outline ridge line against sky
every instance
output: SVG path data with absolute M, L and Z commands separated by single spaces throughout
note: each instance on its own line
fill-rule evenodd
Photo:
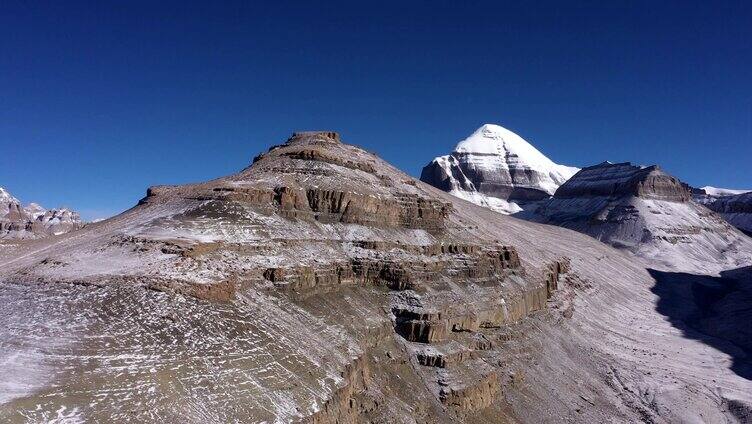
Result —
M 483 123 L 495 123 L 516 132 L 556 163 L 582 167 L 606 161 L 657 165 L 691 185 L 736 188 L 752 187 L 752 80 L 752 5 L 748 2 L 688 3 L 684 2 L 562 5 L 557 2 L 516 3 L 482 2 L 462 7 L 449 2 L 380 3 L 378 7 L 339 2 L 316 5 L 294 2 L 267 4 L 244 2 L 205 3 L 187 2 L 104 2 L 28 3 L 11 1 L 0 4 L 0 150 L 0 184 L 24 203 L 37 202 L 48 208 L 66 206 L 80 211 L 87 220 L 112 215 L 133 206 L 149 185 L 195 182 L 233 173 L 248 165 L 256 154 L 285 140 L 293 130 L 328 129 L 340 132 L 344 141 L 365 147 L 415 177 L 432 158 L 445 154 Z

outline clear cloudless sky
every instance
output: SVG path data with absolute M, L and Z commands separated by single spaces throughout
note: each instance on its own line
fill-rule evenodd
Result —
M 418 176 L 422 167 L 435 156 L 448 153 L 456 143 L 484 123 L 498 123 L 518 133 L 557 163 L 584 166 L 607 160 L 659 165 L 690 184 L 752 189 L 752 1 L 686 1 L 562 2 L 558 1 L 482 2 L 289 2 L 93 1 L 0 1 L 0 183 L 25 203 L 35 201 L 49 207 L 64 205 L 78 209 L 87 220 L 113 215 L 134 205 L 149 185 L 195 182 L 233 173 L 248 165 L 256 154 L 285 140 L 294 130 L 323 129 L 339 131 L 346 141 L 370 149 L 411 175 Z

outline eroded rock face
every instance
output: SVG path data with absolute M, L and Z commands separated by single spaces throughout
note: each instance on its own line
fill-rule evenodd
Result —
M 359 422 L 378 416 L 384 422 L 405 422 L 422 410 L 434 421 L 449 422 L 491 407 L 501 389 L 494 366 L 477 367 L 469 363 L 496 355 L 484 333 L 508 327 L 545 310 L 563 270 L 559 266 L 527 264 L 513 245 L 501 244 L 493 233 L 472 234 L 451 202 L 363 150 L 344 144 L 334 132 L 301 132 L 256 158 L 251 166 L 237 174 L 193 186 L 152 186 L 137 207 L 104 226 L 96 223 L 79 239 L 56 253 L 21 260 L 8 279 L 59 284 L 66 282 L 93 287 L 139 287 L 162 296 L 190 298 L 199 302 L 224 303 L 230 321 L 242 316 L 258 318 L 261 333 L 274 335 L 297 360 L 276 359 L 277 349 L 265 349 L 275 376 L 286 376 L 283 407 L 256 399 L 225 417 L 250 421 Z M 445 375 L 433 376 L 372 361 L 372 356 L 385 346 L 401 352 L 402 363 L 421 362 L 430 368 L 441 366 Z M 461 344 L 462 352 L 431 361 L 417 352 L 421 346 L 434 346 L 440 352 L 446 343 Z M 248 384 L 271 389 L 277 383 L 262 372 Z M 320 372 L 301 373 L 296 362 L 309 365 L 318 361 Z M 165 407 L 160 397 L 145 395 L 155 412 Z M 87 417 L 110 417 L 106 408 L 93 409 Z M 180 322 L 180 314 L 169 311 L 167 323 Z M 233 354 L 243 355 L 246 347 L 239 344 Z M 310 357 L 318 348 L 327 359 Z M 402 391 L 397 398 L 386 395 L 389 390 Z M 403 389 L 404 380 L 416 387 Z
M 635 166 L 627 162 L 614 164 L 605 162 L 598 165 L 584 168 L 578 172 L 568 181 L 556 190 L 554 197 L 558 199 L 635 196 L 643 198 L 677 202 L 688 202 L 691 198 L 690 191 L 688 187 L 676 178 L 665 173 L 655 165 L 646 167 Z
M 559 186 L 579 169 L 555 164 L 517 134 L 497 125 L 486 124 L 477 130 L 469 137 L 459 143 L 451 154 L 436 158 L 423 168 L 420 180 L 459 197 L 504 213 L 512 213 L 520 210 L 519 205 L 550 197 Z
M 0 248 L 0 322 L 0 360 L 5 366 L 0 385 L 0 421 L 50 421 L 60 416 L 72 421 L 207 422 L 408 423 L 597 421 L 606 415 L 625 422 L 646 419 L 680 422 L 700 411 L 713 419 L 724 417 L 702 371 L 686 373 L 677 367 L 701 352 L 696 347 L 674 344 L 678 336 L 644 299 L 653 299 L 647 272 L 610 248 L 571 231 L 521 221 L 469 204 L 413 179 L 366 151 L 343 143 L 335 132 L 304 132 L 258 156 L 249 167 L 236 174 L 199 184 L 151 187 L 138 206 L 118 216 L 60 237 L 33 241 L 29 248 Z M 678 360 L 652 365 L 638 357 L 623 357 L 637 343 L 659 357 L 670 351 Z M 642 402 L 645 377 L 669 371 L 649 384 L 658 389 Z M 692 388 L 673 406 L 674 392 L 660 389 L 675 384 Z M 728 375 L 714 369 L 727 389 L 748 392 Z M 633 322 L 654 318 L 645 325 L 662 337 L 650 340 Z
M 52 235 L 59 235 L 79 228 L 83 225 L 79 214 L 66 208 L 47 210 L 34 202 L 23 208 L 20 202 L 0 186 L 0 239 L 21 239 L 40 238 Z

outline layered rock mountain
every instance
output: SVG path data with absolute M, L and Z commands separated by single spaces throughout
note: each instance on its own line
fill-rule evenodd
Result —
M 553 162 L 517 134 L 498 125 L 485 124 L 467 138 L 459 142 L 451 154 L 436 158 L 423 168 L 420 179 L 425 182 L 461 198 L 503 213 L 512 213 L 520 211 L 525 204 L 550 197 L 558 187 L 578 171 L 578 168 L 560 165 Z
M 0 421 L 91 421 L 378 423 L 528 422 L 689 422 L 699 416 L 712 422 L 739 421 L 752 410 L 752 384 L 745 359 L 688 336 L 657 312 L 653 276 L 631 257 L 582 234 L 562 228 L 522 221 L 466 202 L 412 178 L 361 148 L 343 143 L 334 132 L 302 132 L 254 159 L 253 164 L 239 173 L 199 184 L 151 187 L 140 203 L 122 214 L 59 237 L 9 244 L 0 250 L 0 322 L 0 357 L 4 378 L 0 380 Z
M 65 233 L 79 228 L 83 225 L 79 213 L 64 208 L 48 210 L 35 203 L 31 203 L 25 207 L 5 189 L 0 186 L 0 239 L 21 239 L 38 238 Z
M 534 210 L 518 215 L 531 220 L 566 227 L 592 236 L 601 241 L 637 254 L 659 268 L 710 273 L 736 268 L 747 262 L 752 254 L 752 241 L 727 223 L 722 217 L 691 201 L 692 197 L 690 187 L 655 166 L 636 166 L 629 163 L 604 163 L 581 170 L 559 188 L 551 199 L 542 201 Z
M 752 236 L 752 192 L 743 192 L 739 194 L 712 196 L 703 196 L 701 200 L 705 207 L 717 213 L 728 222 L 746 234 Z

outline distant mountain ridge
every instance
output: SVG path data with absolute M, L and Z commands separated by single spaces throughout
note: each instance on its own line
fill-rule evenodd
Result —
M 62 234 L 80 228 L 83 224 L 78 213 L 66 208 L 52 209 L 48 210 L 36 203 L 31 203 L 24 207 L 18 199 L 13 196 L 5 189 L 0 186 L 0 239 L 30 239 Z
M 588 234 L 604 242 L 646 258 L 660 268 L 714 273 L 736 265 L 747 251 L 752 253 L 752 241 L 742 233 L 752 234 L 752 193 L 743 194 L 747 191 L 710 187 L 694 188 L 661 170 L 657 165 L 637 166 L 628 162 L 618 163 L 605 162 L 581 169 L 556 164 L 518 135 L 498 125 L 485 124 L 456 146 L 451 154 L 437 157 L 422 169 L 421 180 L 453 195 L 504 214 L 512 214 L 519 218 L 564 227 Z
M 657 165 L 647 166 L 635 166 L 628 162 L 616 163 L 604 162 L 600 164 L 584 168 L 577 173 L 574 177 L 559 187 L 554 196 L 558 198 L 574 198 L 584 196 L 617 196 L 630 195 L 639 197 L 680 202 L 687 202 L 691 197 L 688 187 L 676 178 L 665 173 Z
M 720 188 L 709 186 L 705 186 L 698 189 L 706 194 L 712 196 L 720 197 L 725 196 L 736 195 L 745 193 L 752 192 L 752 189 L 734 189 Z
M 692 201 L 692 190 L 688 185 L 661 170 L 658 166 L 635 166 L 628 162 L 616 164 L 605 162 L 581 170 L 559 188 L 551 199 L 541 201 L 536 207 L 517 216 L 537 222 L 557 225 L 585 233 L 613 246 L 628 250 L 662 268 L 712 273 L 737 266 L 752 255 L 752 240 L 739 232 L 717 214 Z
M 436 158 L 423 168 L 420 179 L 425 182 L 456 196 L 503 213 L 512 213 L 520 211 L 525 203 L 540 200 L 550 197 L 558 187 L 578 171 L 578 168 L 556 164 L 517 134 L 498 125 L 484 124 L 467 138 L 459 142 L 452 153 Z
M 740 190 L 718 189 L 711 187 L 704 187 L 697 191 L 700 193 L 694 193 L 693 197 L 695 201 L 702 204 L 709 209 L 717 213 L 730 223 L 746 234 L 752 236 L 752 190 Z

